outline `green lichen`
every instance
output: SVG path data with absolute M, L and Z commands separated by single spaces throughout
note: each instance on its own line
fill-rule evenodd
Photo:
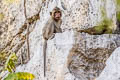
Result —
M 16 1 L 14 0 L 6 0 L 7 3 L 14 3 Z
M 6 4 L 10 4 L 17 3 L 20 1 L 18 0 L 4 0 L 5 5 Z
M 4 14 L 2 13 L 0 13 L 0 23 L 4 18 Z
M 107 14 L 105 8 L 103 7 L 100 8 L 101 12 L 101 15 L 103 19 L 107 18 Z
M 94 27 L 96 31 L 96 32 L 100 33 L 111 34 L 112 32 L 112 25 L 111 27 L 112 23 L 112 20 L 107 18 L 105 19 L 98 23 L 99 24 L 95 27 Z
M 116 11 L 117 9 L 116 17 L 119 22 L 120 22 L 120 0 L 116 0 L 116 9 L 117 7 Z
M 116 15 L 118 21 L 120 22 L 120 12 L 117 12 Z
M 112 34 L 112 26 L 113 28 L 112 24 L 113 24 L 111 19 L 105 18 L 107 19 L 103 19 L 100 23 L 99 21 L 98 25 L 91 28 L 90 28 L 83 30 L 79 30 L 79 32 L 83 32 L 93 35 L 107 34 Z
M 118 6 L 120 6 L 120 0 L 116 0 L 117 7 Z
M 93 28 L 95 29 L 96 33 L 103 34 L 103 33 L 107 34 L 111 34 L 112 32 L 112 24 L 113 24 L 112 20 L 107 17 L 107 13 L 106 12 L 105 7 L 101 7 L 100 11 L 101 9 L 101 15 L 102 21 L 98 22 L 96 27 L 95 25 Z
M 93 35 L 108 34 L 112 34 L 113 29 L 112 31 L 113 27 L 112 29 L 113 26 L 112 25 L 113 23 L 111 19 L 105 18 L 107 19 L 103 19 L 100 23 L 99 21 L 98 25 L 91 28 L 90 28 L 83 30 L 79 30 L 79 32 L 83 32 Z
M 101 15 L 102 21 L 99 22 L 97 26 L 94 27 L 96 32 L 99 33 L 111 34 L 112 32 L 112 25 L 113 23 L 111 18 L 110 20 L 107 16 L 107 15 L 106 11 L 104 7 L 101 7 Z

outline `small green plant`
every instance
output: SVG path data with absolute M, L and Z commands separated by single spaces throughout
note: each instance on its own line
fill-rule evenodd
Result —
M 98 25 L 98 26 L 95 27 L 96 32 L 101 33 L 102 32 L 107 34 L 111 34 L 112 32 L 112 20 L 105 18 L 107 19 L 102 20 Z
M 3 80 L 32 80 L 36 77 L 34 75 L 27 72 L 18 72 L 16 73 L 11 73 Z
M 4 70 L 2 71 L 6 71 L 6 69 L 9 73 L 10 72 L 7 77 L 4 78 L 4 80 L 32 80 L 36 77 L 32 74 L 27 72 L 15 72 L 15 64 L 17 63 L 17 59 L 18 59 L 15 53 L 11 53 L 7 60 L 5 64 Z
M 99 22 L 95 28 L 96 32 L 101 33 L 101 32 L 107 34 L 111 34 L 113 29 L 113 22 L 111 18 L 110 20 L 107 16 L 106 10 L 105 7 L 104 8 L 102 5 L 101 10 L 102 21 Z
M 8 58 L 5 64 L 5 70 L 8 70 L 10 72 L 14 72 L 15 68 L 15 64 L 17 61 L 17 57 L 15 53 L 12 53 Z

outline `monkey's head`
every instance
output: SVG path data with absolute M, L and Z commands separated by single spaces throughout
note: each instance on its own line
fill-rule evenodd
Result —
M 51 11 L 53 12 L 50 12 L 51 17 L 56 21 L 60 20 L 62 15 L 60 8 L 56 7 Z

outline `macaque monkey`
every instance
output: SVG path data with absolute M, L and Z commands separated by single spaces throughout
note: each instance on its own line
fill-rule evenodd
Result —
M 47 40 L 50 39 L 54 38 L 56 32 L 57 33 L 62 33 L 62 31 L 60 27 L 61 26 L 62 20 L 61 21 L 62 14 L 61 10 L 57 7 L 55 7 L 51 13 L 50 11 L 50 15 L 51 17 L 47 22 L 43 29 L 43 37 L 45 41 L 44 42 L 43 48 L 44 60 L 44 78 L 46 75 L 46 54 L 47 44 Z

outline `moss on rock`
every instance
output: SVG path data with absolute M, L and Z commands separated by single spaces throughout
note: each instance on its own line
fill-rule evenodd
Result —
M 2 13 L 0 13 L 0 23 L 4 18 L 4 14 Z

